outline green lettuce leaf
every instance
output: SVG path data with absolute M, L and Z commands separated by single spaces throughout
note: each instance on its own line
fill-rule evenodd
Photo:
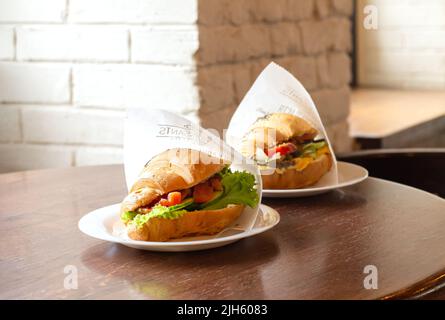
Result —
M 254 207 L 258 204 L 259 198 L 255 186 L 255 176 L 245 171 L 239 171 L 233 172 L 227 167 L 217 174 L 220 175 L 223 190 L 219 196 L 209 202 L 202 204 L 194 203 L 192 198 L 188 198 L 178 205 L 167 207 L 159 205 L 154 206 L 150 212 L 146 214 L 139 214 L 136 212 L 125 212 L 120 218 L 125 222 L 129 222 L 136 225 L 140 228 L 151 219 L 155 217 L 169 219 L 177 219 L 187 212 L 195 210 L 216 210 L 224 208 L 231 204 L 241 204 Z
M 221 182 L 223 186 L 223 191 L 221 195 L 215 199 L 202 205 L 200 209 L 212 210 L 216 210 L 224 208 L 231 204 L 242 204 L 250 207 L 254 207 L 258 204 L 259 198 L 255 186 L 255 176 L 245 171 L 239 171 L 233 172 L 229 169 L 225 169 L 220 174 L 222 178 Z
M 140 227 L 147 222 L 152 218 L 156 217 L 168 219 L 174 219 L 178 218 L 186 212 L 185 208 L 189 206 L 193 203 L 193 198 L 188 198 L 178 205 L 167 207 L 159 205 L 154 206 L 151 211 L 147 214 L 139 214 L 136 212 L 126 212 L 121 215 L 121 219 L 125 222 L 129 222 L 130 221 Z
M 159 205 L 155 205 L 152 209 L 150 213 L 146 214 L 137 214 L 131 222 L 131 223 L 135 224 L 138 228 L 140 228 L 151 219 L 153 218 L 176 219 L 180 217 L 184 214 L 188 212 L 189 211 L 183 210 L 174 210 L 170 209 L 173 207 L 167 207 Z
M 138 213 L 133 211 L 129 211 L 127 212 L 123 212 L 125 213 L 121 214 L 121 220 L 126 223 L 134 219 L 134 218 Z
M 166 208 L 171 212 L 178 210 L 187 208 L 191 205 L 193 204 L 193 198 L 188 198 L 181 202 L 180 204 L 168 207 Z
M 301 156 L 309 156 L 315 158 L 317 150 L 322 148 L 328 144 L 323 140 L 320 141 L 308 143 L 303 146 L 303 151 Z

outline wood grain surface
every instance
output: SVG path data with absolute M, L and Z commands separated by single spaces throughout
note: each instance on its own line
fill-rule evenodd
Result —
M 322 299 L 352 299 L 408 298 L 433 290 L 442 284 L 445 268 L 445 201 L 426 192 L 386 181 L 370 178 L 356 186 L 309 198 L 264 200 L 265 203 L 277 209 L 281 215 L 281 222 L 277 227 L 263 234 L 217 249 L 186 253 L 160 253 L 141 251 L 91 238 L 78 231 L 77 223 L 81 216 L 94 209 L 121 201 L 126 194 L 122 166 L 101 166 L 24 172 L 0 175 L 0 298 L 51 299 Z M 364 267 L 372 264 L 378 268 L 378 290 L 364 289 Z M 78 274 L 78 288 L 73 290 L 64 289 L 65 266 L 75 266 Z

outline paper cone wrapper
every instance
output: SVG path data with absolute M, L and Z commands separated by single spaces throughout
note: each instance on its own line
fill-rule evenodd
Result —
M 256 187 L 260 204 L 262 185 L 259 171 L 256 165 L 247 163 L 241 154 L 227 144 L 216 134 L 202 128 L 184 117 L 173 114 L 164 110 L 154 109 L 128 109 L 124 129 L 124 167 L 127 186 L 129 191 L 148 161 L 157 155 L 169 149 L 182 148 L 195 150 L 223 160 L 230 165 L 231 169 L 235 171 L 246 171 L 252 173 L 256 180 Z M 246 206 L 244 212 L 235 223 L 238 227 L 249 230 L 253 227 L 258 213 L 258 206 L 251 208 Z
M 289 72 L 273 62 L 266 67 L 258 77 L 244 98 L 231 119 L 226 135 L 227 142 L 237 150 L 241 150 L 241 145 L 242 139 L 248 131 L 252 124 L 259 118 L 272 113 L 288 113 L 302 118 L 309 122 L 312 126 L 318 130 L 319 134 L 316 138 L 324 139 L 328 142 L 331 153 L 333 157 L 333 164 L 329 172 L 324 175 L 313 187 L 320 187 L 334 185 L 338 183 L 337 161 L 324 127 L 316 107 L 311 97 L 300 82 Z

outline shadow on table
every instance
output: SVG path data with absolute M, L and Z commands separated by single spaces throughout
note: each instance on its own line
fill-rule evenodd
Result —
M 128 281 L 131 285 L 131 289 L 143 294 L 146 298 L 161 299 L 180 298 L 178 299 L 218 298 L 219 294 L 228 295 L 238 293 L 226 291 L 234 290 L 243 284 L 255 286 L 254 291 L 261 293 L 261 268 L 272 262 L 280 252 L 272 231 L 231 244 L 224 247 L 199 251 L 178 253 L 152 252 L 134 249 L 117 244 L 102 244 L 91 247 L 82 253 L 81 260 L 87 268 L 103 275 L 102 283 L 115 282 L 116 278 Z

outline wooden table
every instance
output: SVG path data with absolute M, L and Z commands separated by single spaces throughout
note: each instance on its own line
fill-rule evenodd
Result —
M 81 233 L 76 226 L 79 218 L 90 210 L 120 201 L 125 194 L 123 171 L 119 165 L 21 172 L 0 175 L 0 298 L 50 298 L 137 299 L 141 298 L 162 299 L 311 299 L 316 298 L 339 299 L 363 299 L 411 297 L 441 285 L 445 270 L 445 201 L 428 193 L 398 184 L 371 178 L 358 185 L 319 196 L 301 199 L 280 199 L 263 201 L 281 212 L 281 222 L 277 227 L 265 233 L 222 248 L 190 253 L 158 253 L 141 251 L 91 238 Z M 372 264 L 378 269 L 378 289 L 363 289 L 364 267 Z M 64 289 L 64 268 L 68 265 L 77 268 L 78 290 Z

